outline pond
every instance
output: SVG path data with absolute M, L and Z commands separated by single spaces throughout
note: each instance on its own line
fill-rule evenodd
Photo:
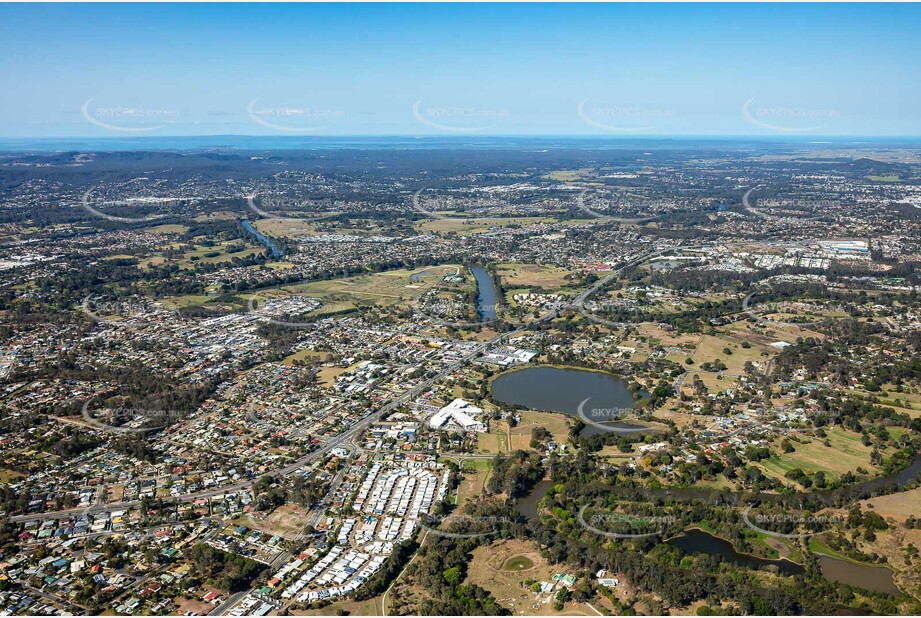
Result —
M 900 591 L 895 583 L 892 570 L 886 567 L 869 565 L 856 564 L 846 560 L 823 555 L 819 557 L 819 563 L 824 577 L 830 581 L 847 584 L 867 590 L 894 595 L 899 595 Z
M 607 419 L 592 414 L 592 410 L 620 410 L 625 412 L 634 408 L 636 403 L 624 380 L 604 373 L 571 368 L 536 366 L 499 375 L 491 384 L 492 395 L 498 402 L 539 410 L 561 413 L 579 418 L 579 407 L 584 401 L 583 412 L 588 416 L 602 422 Z M 582 432 L 582 437 L 600 433 L 604 429 L 589 425 Z M 612 426 L 624 428 L 641 427 L 615 421 Z
M 547 493 L 553 485 L 552 481 L 548 480 L 542 480 L 537 483 L 527 495 L 519 500 L 516 505 L 519 512 L 522 516 L 529 520 L 538 520 L 538 505 L 540 501 Z
M 752 555 L 738 552 L 731 542 L 698 529 L 691 529 L 678 536 L 667 540 L 666 543 L 675 547 L 688 554 L 706 554 L 718 556 L 723 560 L 741 566 L 756 569 L 772 565 L 776 566 L 780 572 L 786 575 L 799 575 L 805 573 L 804 567 L 786 559 L 774 560 L 765 559 Z
M 775 564 L 781 573 L 792 576 L 805 573 L 804 566 L 785 559 L 771 560 L 738 552 L 731 542 L 698 529 L 691 529 L 678 536 L 667 540 L 667 544 L 674 546 L 689 554 L 706 554 L 718 556 L 725 561 L 742 566 L 756 569 Z M 894 581 L 893 572 L 885 567 L 858 564 L 831 556 L 819 555 L 818 559 L 823 576 L 830 581 L 847 584 L 867 590 L 895 595 L 901 594 Z

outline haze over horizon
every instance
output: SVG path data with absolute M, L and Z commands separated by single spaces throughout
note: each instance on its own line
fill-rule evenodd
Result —
M 207 5 L 5 5 L 0 8 L 0 76 L 9 89 L 0 101 L 0 138 L 75 138 L 197 136 L 602 136 L 624 138 L 665 136 L 898 137 L 921 135 L 921 115 L 914 104 L 921 94 L 918 66 L 921 45 L 915 31 L 921 8 L 903 5 L 618 5 Z

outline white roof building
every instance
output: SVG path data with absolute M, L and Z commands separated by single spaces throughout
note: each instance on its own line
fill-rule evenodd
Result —
M 484 432 L 487 426 L 473 417 L 483 415 L 484 410 L 460 398 L 458 398 L 442 408 L 429 419 L 428 423 L 430 428 L 443 430 L 457 428 L 464 431 Z

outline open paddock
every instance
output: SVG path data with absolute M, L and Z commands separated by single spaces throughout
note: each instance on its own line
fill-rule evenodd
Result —
M 881 468 L 870 464 L 870 455 L 872 448 L 861 444 L 860 434 L 838 427 L 827 429 L 827 439 L 830 445 L 825 447 L 823 438 L 797 433 L 790 434 L 790 438 L 795 451 L 791 453 L 784 453 L 780 445 L 784 438 L 779 438 L 770 446 L 777 456 L 757 463 L 767 475 L 772 476 L 786 483 L 796 485 L 793 481 L 784 478 L 784 474 L 790 470 L 798 468 L 810 475 L 822 470 L 830 478 L 837 478 L 847 472 L 860 475 L 855 471 L 859 468 L 869 471 L 872 476 L 881 472 Z M 793 438 L 804 441 L 799 444 Z
M 463 215 L 458 215 L 448 211 L 439 213 L 451 218 L 428 218 L 416 222 L 414 226 L 419 233 L 430 234 L 443 234 L 452 233 L 464 235 L 484 234 L 490 232 L 493 228 L 513 226 L 519 227 L 541 223 L 555 222 L 556 218 L 548 217 L 467 217 Z
M 497 265 L 497 272 L 504 287 L 527 288 L 539 288 L 550 292 L 557 291 L 571 283 L 565 278 L 573 272 L 559 266 L 535 264 L 514 263 Z

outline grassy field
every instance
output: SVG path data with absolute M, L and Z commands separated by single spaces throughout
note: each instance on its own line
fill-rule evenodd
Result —
M 195 264 L 217 264 L 231 261 L 234 257 L 242 259 L 246 257 L 259 255 L 262 251 L 262 246 L 248 242 L 244 243 L 238 240 L 215 244 L 214 246 L 196 245 L 194 250 L 185 252 L 179 262 L 180 268 L 190 268 Z
M 25 475 L 16 471 L 3 468 L 0 468 L 0 482 L 7 483 L 14 482 Z
M 257 301 L 272 298 L 281 298 L 298 295 L 319 298 L 324 304 L 310 314 L 318 316 L 352 310 L 360 306 L 389 306 L 399 304 L 407 306 L 415 302 L 422 294 L 441 281 L 445 275 L 457 272 L 460 267 L 455 264 L 413 269 L 403 269 L 336 279 L 281 286 L 239 296 L 245 303 L 252 299 Z M 206 304 L 212 298 L 205 295 L 182 295 L 167 298 L 162 301 L 167 308 L 176 308 Z
M 526 264 L 498 264 L 497 271 L 504 287 L 509 288 L 517 287 L 522 288 L 536 287 L 549 291 L 555 291 L 570 284 L 565 277 L 573 272 L 561 267 L 550 265 Z
M 855 472 L 859 466 L 873 473 L 878 473 L 880 469 L 870 464 L 870 453 L 873 448 L 862 445 L 860 435 L 842 428 L 837 427 L 827 430 L 827 438 L 831 446 L 825 447 L 821 438 L 808 438 L 802 435 L 797 436 L 807 443 L 803 444 L 791 440 L 796 451 L 762 461 L 758 464 L 766 474 L 790 483 L 783 475 L 790 470 L 799 468 L 809 475 L 822 470 L 830 477 L 839 477 L 847 471 Z M 771 448 L 776 452 L 782 452 L 778 441 Z
M 193 219 L 197 222 L 203 222 L 217 220 L 235 220 L 240 218 L 240 213 L 236 211 L 217 211 L 204 215 L 199 215 Z
M 272 270 L 281 271 L 291 270 L 296 265 L 290 262 L 277 261 L 275 262 L 269 262 L 265 264 L 265 267 Z M 257 267 L 250 267 L 253 268 L 259 268 Z
M 442 234 L 453 233 L 467 235 L 488 233 L 493 227 L 524 226 L 548 222 L 555 222 L 556 218 L 548 217 L 472 217 L 468 218 L 458 215 L 457 217 L 443 219 L 429 218 L 418 221 L 413 225 L 419 233 L 434 234 Z
M 673 331 L 668 331 L 664 329 L 657 324 L 651 323 L 643 323 L 636 326 L 640 335 L 648 339 L 652 345 L 660 345 L 670 347 L 695 347 L 699 342 L 699 335 L 693 334 L 680 334 Z M 680 355 L 680 361 L 683 362 L 685 355 Z
M 754 363 L 764 363 L 767 359 L 761 356 L 761 351 L 768 351 L 772 356 L 778 352 L 773 348 L 763 347 L 759 345 L 753 345 L 748 349 L 741 347 L 741 342 L 732 337 L 724 335 L 719 336 L 703 335 L 699 339 L 691 356 L 695 363 L 693 367 L 699 367 L 706 362 L 712 362 L 718 359 L 727 366 L 726 373 L 737 375 L 741 375 L 746 361 L 750 361 Z M 732 353 L 727 355 L 724 350 L 728 348 Z
M 536 427 L 544 427 L 553 435 L 553 439 L 558 443 L 567 443 L 570 424 L 567 415 L 532 411 L 522 411 L 520 422 L 510 430 L 511 450 L 530 450 L 531 430 Z
M 868 175 L 866 178 L 869 180 L 877 182 L 899 182 L 901 178 L 899 175 L 894 174 L 890 175 Z
M 595 170 L 592 168 L 580 168 L 582 169 L 570 170 L 559 170 L 550 172 L 542 176 L 546 179 L 560 181 L 574 181 L 579 180 L 591 173 Z
M 263 250 L 262 244 L 237 239 L 216 243 L 212 246 L 192 242 L 193 249 L 189 249 L 186 244 L 174 242 L 163 248 L 181 251 L 181 257 L 170 259 L 182 269 L 192 269 L 198 264 L 219 264 L 231 261 L 235 258 L 242 259 L 246 257 L 259 255 Z M 162 254 L 157 253 L 139 258 L 139 265 L 148 268 L 152 265 L 158 265 L 166 262 L 166 258 Z M 179 225 L 165 225 L 156 227 L 178 230 Z M 116 257 L 135 257 L 133 256 L 112 256 Z
M 138 261 L 139 268 L 144 269 L 148 269 L 152 267 L 157 266 L 164 264 L 167 260 L 162 256 L 158 255 L 150 258 L 143 258 Z
M 869 508 L 885 518 L 891 518 L 902 523 L 911 515 L 917 517 L 921 516 L 921 487 L 911 490 L 870 499 L 861 502 L 861 506 L 865 509 Z
M 880 405 L 893 407 L 898 413 L 906 414 L 914 418 L 918 417 L 921 413 L 921 393 L 897 392 L 894 386 L 890 385 L 886 385 L 882 392 L 874 394 L 879 398 Z
M 162 224 L 164 225 L 152 226 L 144 229 L 144 231 L 155 234 L 183 234 L 189 231 L 189 227 L 181 224 Z
M 307 235 L 312 235 L 316 233 L 316 226 L 306 221 L 279 219 L 272 219 L 260 219 L 252 222 L 253 227 L 258 231 L 266 235 L 281 238 L 294 238 Z
M 709 393 L 717 393 L 733 387 L 735 384 L 735 380 L 731 378 L 722 377 L 712 373 L 705 373 L 692 371 L 682 386 L 682 391 L 689 394 L 693 392 L 693 385 L 698 377 L 707 388 Z
M 722 327 L 723 332 L 740 336 L 754 345 L 759 344 L 766 345 L 778 341 L 793 343 L 799 338 L 813 337 L 818 340 L 825 340 L 825 334 L 810 330 L 804 326 L 780 323 L 769 323 L 763 326 L 755 325 L 743 320 Z
M 282 362 L 287 365 L 293 365 L 295 361 L 301 361 L 309 359 L 318 359 L 322 360 L 326 358 L 327 352 L 314 351 L 310 350 L 300 350 L 285 358 Z
M 323 367 L 319 369 L 318 378 L 321 385 L 328 387 L 332 386 L 335 384 L 338 377 L 349 370 L 351 368 L 331 367 Z
M 494 454 L 503 453 L 508 451 L 508 434 L 504 431 L 497 431 L 488 433 L 482 433 L 478 435 L 477 453 L 481 454 Z
M 349 309 L 361 304 L 393 305 L 398 304 L 409 305 L 434 285 L 440 282 L 445 275 L 454 273 L 458 267 L 451 265 L 413 269 L 403 269 L 337 279 L 282 286 L 261 292 L 255 297 L 281 297 L 293 295 L 303 295 L 323 299 L 326 306 L 320 308 L 315 313 L 320 314 Z
M 492 460 L 486 459 L 467 459 L 463 465 L 463 469 L 472 471 L 464 473 L 463 478 L 457 489 L 456 499 L 459 506 L 462 506 L 467 500 L 474 499 L 482 494 L 492 468 Z
M 253 222 L 253 226 L 261 233 L 278 238 L 296 238 L 306 236 L 313 236 L 328 233 L 330 222 L 322 220 L 313 221 L 290 219 L 292 220 L 271 218 L 272 219 L 259 219 Z M 340 234 L 371 235 L 385 231 L 369 221 L 368 227 L 352 228 L 337 223 L 334 232 Z
M 189 295 L 174 296 L 162 299 L 158 302 L 162 303 L 167 309 L 175 309 L 192 306 L 203 305 L 209 301 L 211 297 L 204 295 L 189 294 Z

